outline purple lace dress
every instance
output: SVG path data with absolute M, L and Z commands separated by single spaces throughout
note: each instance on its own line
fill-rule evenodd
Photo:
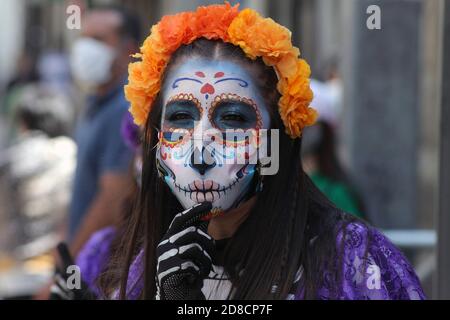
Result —
M 339 233 L 337 241 L 338 246 L 344 245 L 344 254 L 342 258 L 343 268 L 343 275 L 340 287 L 338 288 L 338 299 L 357 300 L 365 300 L 369 299 L 378 300 L 407 300 L 426 299 L 420 283 L 412 267 L 403 255 L 387 238 L 374 228 L 361 225 L 357 223 L 353 223 L 348 226 L 345 235 Z M 105 228 L 94 234 L 77 257 L 77 263 L 81 269 L 83 279 L 92 289 L 95 293 L 99 293 L 95 280 L 105 266 L 109 257 L 109 246 L 115 234 L 114 228 Z M 137 299 L 142 288 L 140 277 L 142 265 L 142 251 L 137 256 L 130 268 L 127 290 L 127 298 L 132 299 Z M 335 288 L 331 288 L 327 283 L 325 274 L 325 281 L 318 293 L 319 299 L 329 299 L 336 297 Z M 293 298 L 299 300 L 303 298 L 303 290 L 299 288 Z M 117 291 L 111 298 L 118 298 Z

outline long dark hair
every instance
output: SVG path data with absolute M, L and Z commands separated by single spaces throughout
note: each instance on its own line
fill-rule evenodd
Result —
M 339 256 L 336 251 L 336 236 L 342 226 L 352 219 L 335 208 L 317 189 L 303 171 L 301 160 L 301 139 L 290 139 L 285 133 L 283 124 L 277 110 L 278 93 L 276 89 L 277 78 L 273 69 L 265 65 L 261 59 L 249 60 L 240 48 L 223 42 L 200 39 L 178 49 L 167 66 L 166 75 L 187 58 L 197 56 L 209 59 L 223 59 L 235 62 L 247 70 L 258 87 L 271 112 L 272 128 L 279 129 L 279 172 L 271 176 L 264 176 L 263 186 L 250 213 L 226 245 L 224 256 L 224 268 L 226 273 L 230 275 L 234 289 L 232 299 L 284 299 L 289 292 L 299 267 L 303 266 L 303 285 L 305 298 L 317 298 L 317 288 L 323 283 L 323 276 L 328 269 L 329 281 L 339 281 L 341 271 Z M 142 279 L 144 286 L 141 295 L 142 299 L 153 299 L 156 292 L 155 278 L 157 257 L 156 248 L 172 219 L 182 208 L 165 183 L 158 177 L 155 159 L 155 147 L 158 142 L 157 130 L 161 116 L 161 100 L 158 96 L 153 105 L 143 136 L 143 159 L 142 186 L 133 212 L 129 218 L 125 227 L 119 235 L 118 245 L 114 248 L 109 268 L 101 277 L 100 284 L 106 296 L 119 286 L 121 298 L 126 298 L 126 288 L 130 264 L 139 250 L 144 249 L 144 261 Z M 274 284 L 278 289 L 273 291 Z

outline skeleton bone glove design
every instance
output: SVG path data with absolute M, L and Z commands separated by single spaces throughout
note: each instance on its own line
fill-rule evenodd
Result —
M 208 214 L 212 207 L 211 203 L 202 203 L 194 206 L 176 215 L 172 221 L 168 230 L 157 247 L 157 273 L 156 277 L 157 289 L 157 299 L 166 300 L 190 300 L 205 299 L 201 291 L 203 280 L 210 272 L 212 265 L 212 258 L 214 251 L 214 241 L 206 232 L 207 226 L 207 222 L 202 222 L 201 218 Z

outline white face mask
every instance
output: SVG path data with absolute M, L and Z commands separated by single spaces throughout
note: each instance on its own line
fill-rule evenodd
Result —
M 91 88 L 95 88 L 107 82 L 111 77 L 111 67 L 116 56 L 116 52 L 113 48 L 102 42 L 88 37 L 82 37 L 77 39 L 73 45 L 70 57 L 71 70 L 75 79 L 82 87 Z
M 170 74 L 163 92 L 163 107 L 160 137 L 156 155 L 159 172 L 182 205 L 186 208 L 205 201 L 210 202 L 217 211 L 225 211 L 237 206 L 255 191 L 256 162 L 247 159 L 255 159 L 259 149 L 267 148 L 266 141 L 257 140 L 257 129 L 270 129 L 270 117 L 264 102 L 247 72 L 234 62 L 214 61 L 198 58 L 189 60 Z M 250 138 L 246 144 L 245 137 Z M 235 133 L 230 135 L 230 130 Z

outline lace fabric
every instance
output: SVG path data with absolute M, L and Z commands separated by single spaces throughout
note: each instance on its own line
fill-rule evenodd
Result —
M 358 223 L 350 223 L 345 231 L 338 234 L 337 241 L 337 250 L 341 249 L 343 253 L 342 262 L 343 271 L 339 288 L 332 288 L 327 281 L 332 275 L 325 273 L 323 284 L 318 292 L 318 299 L 364 300 L 419 300 L 425 298 L 420 282 L 411 265 L 400 251 L 380 232 L 372 227 L 368 227 Z M 297 300 L 303 298 L 301 289 L 296 296 Z

